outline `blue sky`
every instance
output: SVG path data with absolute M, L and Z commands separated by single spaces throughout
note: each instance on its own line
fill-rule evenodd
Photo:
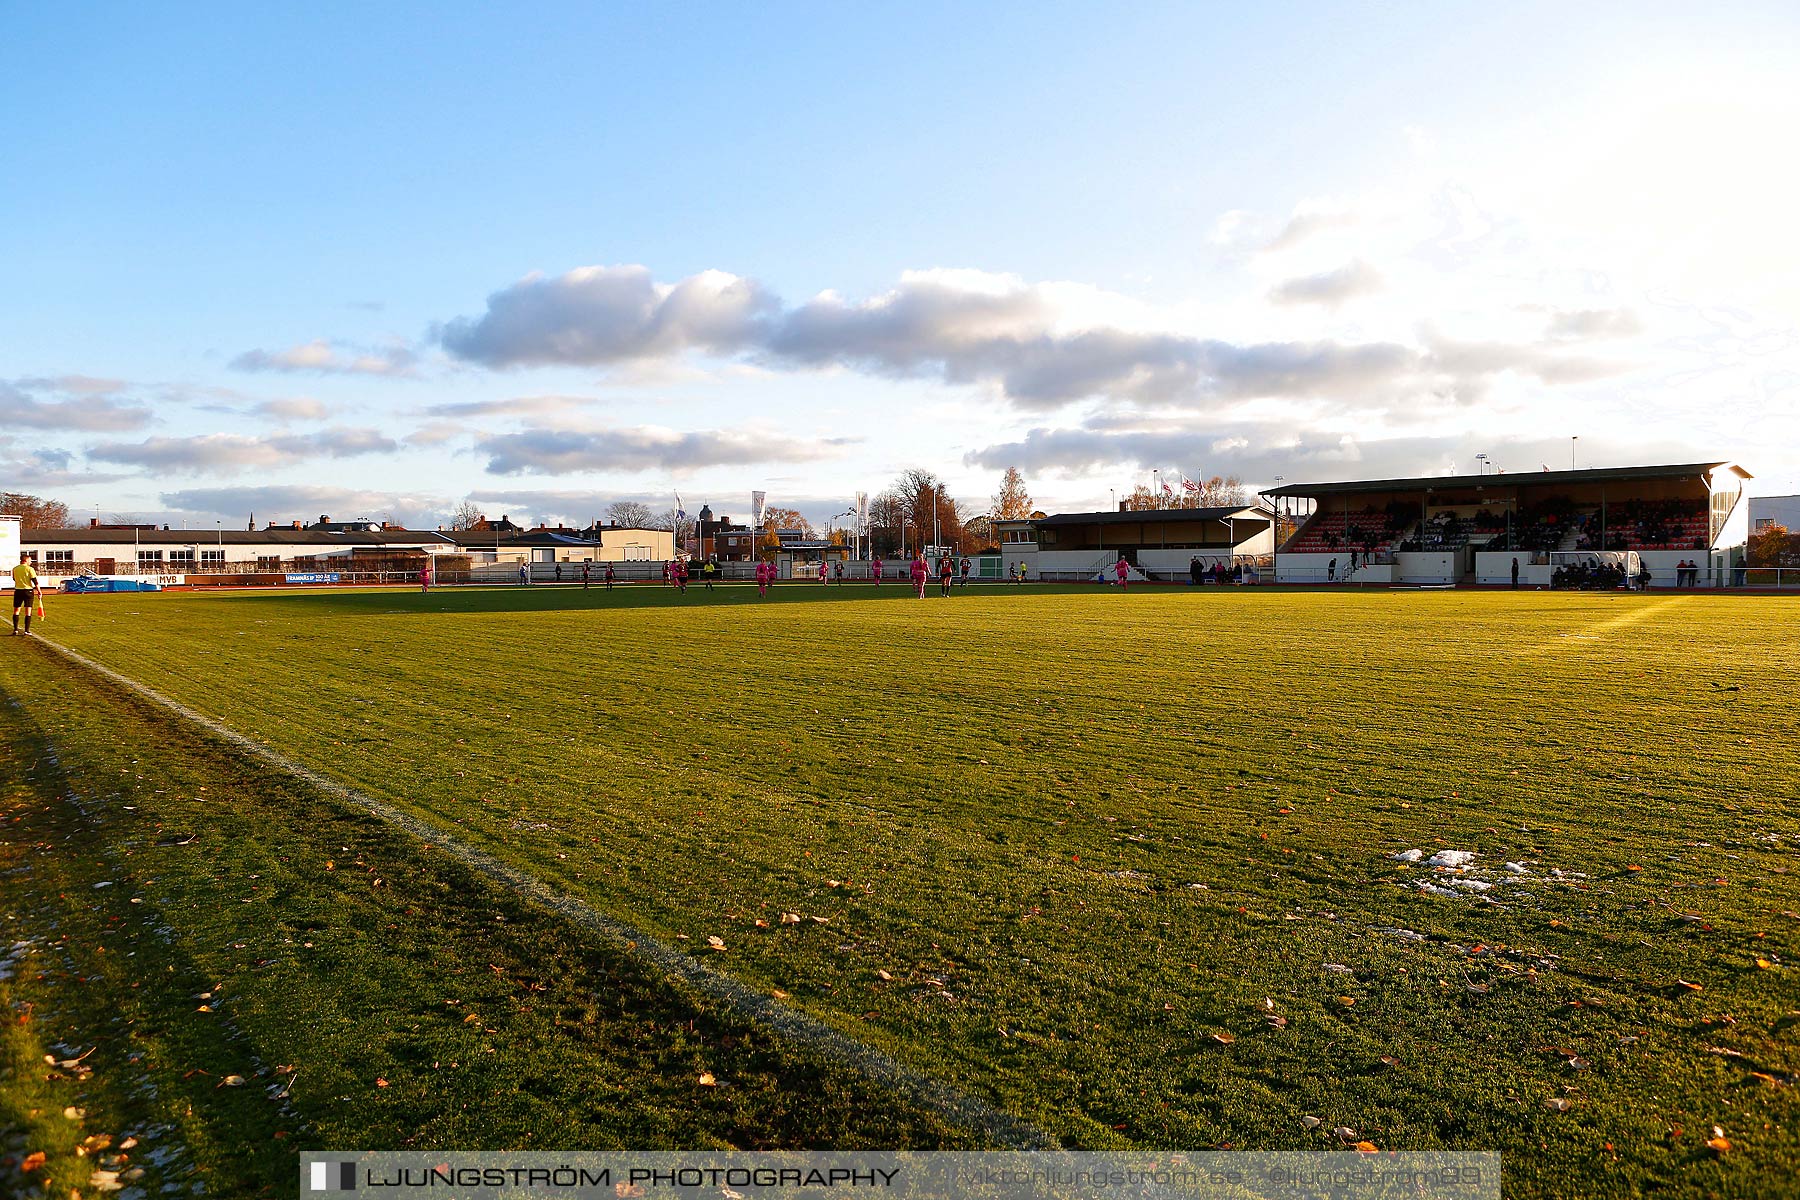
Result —
M 1565 463 L 1572 435 L 1589 465 L 1736 456 L 1769 492 L 1800 491 L 1800 253 L 1790 212 L 1798 15 L 1782 5 L 1384 6 L 535 6 L 526 14 L 437 5 L 9 8 L 0 17 L 0 281 L 0 487 L 58 496 L 78 511 L 201 523 L 363 513 L 432 524 L 465 498 L 521 516 L 587 519 L 615 498 L 700 498 L 739 514 L 752 487 L 823 517 L 911 465 L 937 471 L 980 512 L 1004 464 L 1021 466 L 1041 504 L 1084 507 L 1161 470 L 1237 472 L 1252 482 L 1471 469 L 1477 451 L 1516 471 Z

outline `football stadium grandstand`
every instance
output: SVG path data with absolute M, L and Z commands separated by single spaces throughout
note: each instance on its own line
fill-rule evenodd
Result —
M 1441 476 L 1288 485 L 1263 492 L 1265 499 L 1299 515 L 1297 530 L 1277 549 L 1275 571 L 1279 583 L 1448 584 L 1511 585 L 1516 562 L 1520 586 L 1548 586 L 1565 570 L 1606 565 L 1654 587 L 1730 583 L 1742 566 L 1749 525 L 1742 484 L 1752 476 L 1733 462 L 1703 463 L 1467 476 Z

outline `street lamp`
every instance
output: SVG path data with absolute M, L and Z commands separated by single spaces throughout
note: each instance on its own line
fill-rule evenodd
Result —
M 1475 456 L 1478 463 L 1478 476 L 1484 476 L 1489 457 L 1486 453 L 1479 453 Z

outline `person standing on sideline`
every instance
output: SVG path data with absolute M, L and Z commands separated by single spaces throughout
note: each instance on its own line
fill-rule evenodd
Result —
M 33 564 L 22 555 L 11 571 L 14 589 L 12 621 L 13 627 L 12 632 L 15 637 L 20 634 L 20 613 L 22 607 L 24 616 L 23 634 L 30 635 L 33 607 L 38 601 L 37 595 L 39 580 Z
M 1520 568 L 1520 564 L 1518 559 L 1515 555 L 1511 561 L 1510 574 L 1511 572 L 1511 587 L 1516 590 L 1519 586 Z
M 607 590 L 612 590 L 615 577 L 614 565 L 608 561 L 604 571 L 604 581 Z
M 877 589 L 881 586 L 883 571 L 883 560 L 879 555 L 873 556 L 871 567 L 873 584 Z
M 525 561 L 521 561 L 518 570 L 518 577 L 520 586 L 527 586 L 530 582 L 530 572 L 528 563 Z
M 842 586 L 844 578 L 844 565 L 841 559 L 834 563 L 834 573 L 836 586 Z
M 923 598 L 928 572 L 922 549 L 916 553 L 910 567 L 910 576 L 918 598 Z
M 1332 558 L 1329 562 L 1327 567 L 1328 575 L 1328 582 L 1335 582 L 1336 576 L 1337 558 Z
M 418 576 L 421 594 L 428 593 L 431 580 L 431 563 L 428 556 L 425 562 L 421 567 Z
M 563 569 L 562 564 L 559 560 L 554 567 L 554 581 L 559 584 L 562 580 Z
M 1118 586 L 1123 590 L 1128 590 L 1128 582 L 1129 564 L 1122 554 L 1114 568 Z
M 581 578 L 583 590 L 589 589 L 591 580 L 591 570 L 592 564 L 591 560 L 584 560 L 582 564 Z

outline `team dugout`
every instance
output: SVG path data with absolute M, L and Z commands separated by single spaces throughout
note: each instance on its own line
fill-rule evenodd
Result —
M 1650 587 L 1673 587 L 1686 582 L 1727 584 L 1741 565 L 1749 527 L 1742 485 L 1752 475 L 1732 462 L 1296 484 L 1268 490 L 1262 495 L 1295 515 L 1299 528 L 1278 548 L 1275 570 L 1279 582 L 1327 582 L 1507 585 L 1518 562 L 1520 586 L 1548 586 L 1557 567 L 1584 560 L 1629 561 L 1648 570 Z M 1676 574 L 1681 563 L 1698 569 L 1691 577 Z

